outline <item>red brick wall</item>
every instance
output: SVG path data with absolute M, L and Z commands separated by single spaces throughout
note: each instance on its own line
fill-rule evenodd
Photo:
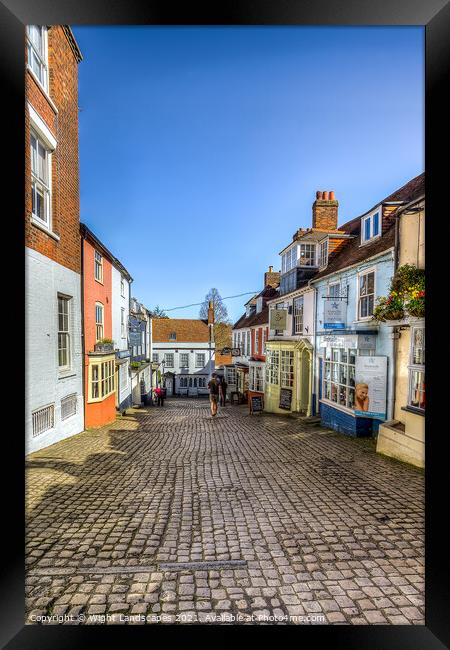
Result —
M 30 177 L 31 173 L 29 134 L 30 121 L 27 106 L 25 112 L 25 171 L 26 175 L 25 200 L 25 244 L 62 265 L 76 272 L 81 273 L 81 247 L 79 231 L 79 169 L 78 146 L 78 64 L 62 26 L 51 26 L 48 32 L 49 94 L 58 111 L 57 115 L 44 93 L 27 69 L 25 83 L 26 97 L 36 111 L 45 122 L 57 140 L 57 147 L 52 156 L 52 230 L 61 237 L 56 241 L 31 223 L 31 212 L 32 206 Z
M 313 204 L 312 212 L 313 210 L 312 226 L 313 228 L 327 230 L 334 230 L 337 228 L 338 216 L 338 201 L 334 200 L 325 200 L 317 199 Z

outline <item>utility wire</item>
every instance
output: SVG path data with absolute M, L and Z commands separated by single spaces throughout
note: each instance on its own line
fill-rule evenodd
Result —
M 181 306 L 173 308 L 163 308 L 163 311 L 167 312 L 168 311 L 173 311 L 175 310 L 188 308 L 194 306 L 198 306 L 204 304 L 205 300 L 201 301 L 203 302 L 188 304 L 190 305 Z M 253 294 L 253 295 L 260 292 L 258 291 L 254 291 L 250 292 L 247 292 L 239 294 L 232 296 L 225 297 L 220 300 L 224 301 L 225 300 L 243 296 Z

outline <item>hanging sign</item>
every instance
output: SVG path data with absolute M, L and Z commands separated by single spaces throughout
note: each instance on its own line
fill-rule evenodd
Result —
M 387 373 L 387 356 L 357 356 L 355 366 L 355 398 L 354 411 L 356 415 L 384 420 L 386 417 Z
M 270 326 L 269 324 L 271 330 L 285 330 L 287 327 L 287 309 L 271 309 L 270 312 Z
M 345 327 L 347 305 L 344 300 L 326 299 L 324 302 L 324 329 L 344 329 Z

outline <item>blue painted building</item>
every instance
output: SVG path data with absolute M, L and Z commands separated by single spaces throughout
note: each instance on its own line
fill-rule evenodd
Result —
M 316 289 L 314 359 L 313 404 L 324 425 L 354 437 L 377 435 L 379 423 L 393 418 L 395 374 L 392 328 L 372 319 L 377 298 L 388 294 L 391 279 L 394 273 L 396 251 L 398 244 L 394 214 L 398 207 L 412 200 L 417 178 L 413 180 L 378 203 L 365 213 L 338 228 L 347 235 L 332 247 L 324 245 L 320 271 L 310 280 L 310 286 Z

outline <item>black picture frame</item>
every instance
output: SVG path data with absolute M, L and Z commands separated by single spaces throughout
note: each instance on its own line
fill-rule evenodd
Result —
M 298 642 L 305 645 L 320 643 L 336 649 L 367 648 L 437 650 L 450 645 L 450 607 L 448 538 L 444 528 L 447 518 L 444 498 L 448 493 L 448 458 L 445 447 L 448 437 L 445 406 L 439 377 L 445 336 L 445 311 L 446 246 L 442 250 L 442 238 L 448 231 L 448 165 L 445 155 L 444 137 L 448 130 L 449 106 L 445 96 L 450 86 L 450 6 L 446 0 L 361 0 L 357 2 L 337 0 L 269 0 L 211 3 L 205 6 L 193 2 L 176 5 L 166 2 L 130 0 L 0 0 L 0 55 L 3 119 L 3 141 L 8 162 L 3 178 L 4 195 L 9 197 L 8 226 L 4 232 L 4 277 L 6 314 L 14 314 L 14 343 L 8 343 L 10 326 L 6 320 L 4 344 L 7 354 L 4 377 L 7 381 L 3 393 L 4 418 L 3 475 L 12 468 L 4 489 L 3 534 L 4 549 L 1 576 L 1 645 L 7 648 L 70 648 L 91 647 L 113 634 L 120 644 L 133 633 L 136 643 L 154 641 L 155 635 L 167 642 L 175 630 L 186 638 L 196 627 L 62 626 L 24 626 L 24 462 L 23 409 L 25 353 L 19 342 L 24 340 L 24 265 L 23 210 L 24 166 L 24 24 L 53 24 L 272 25 L 424 25 L 426 38 L 426 126 L 425 161 L 428 217 L 426 226 L 427 256 L 432 262 L 427 270 L 427 302 L 433 309 L 427 308 L 428 386 L 426 453 L 426 626 L 420 626 L 275 626 L 210 626 L 205 632 L 220 630 L 221 635 L 246 632 L 283 635 L 286 629 L 299 635 Z M 407 97 L 391 97 L 389 101 L 407 101 Z M 10 265 L 6 265 L 6 252 L 12 255 Z

